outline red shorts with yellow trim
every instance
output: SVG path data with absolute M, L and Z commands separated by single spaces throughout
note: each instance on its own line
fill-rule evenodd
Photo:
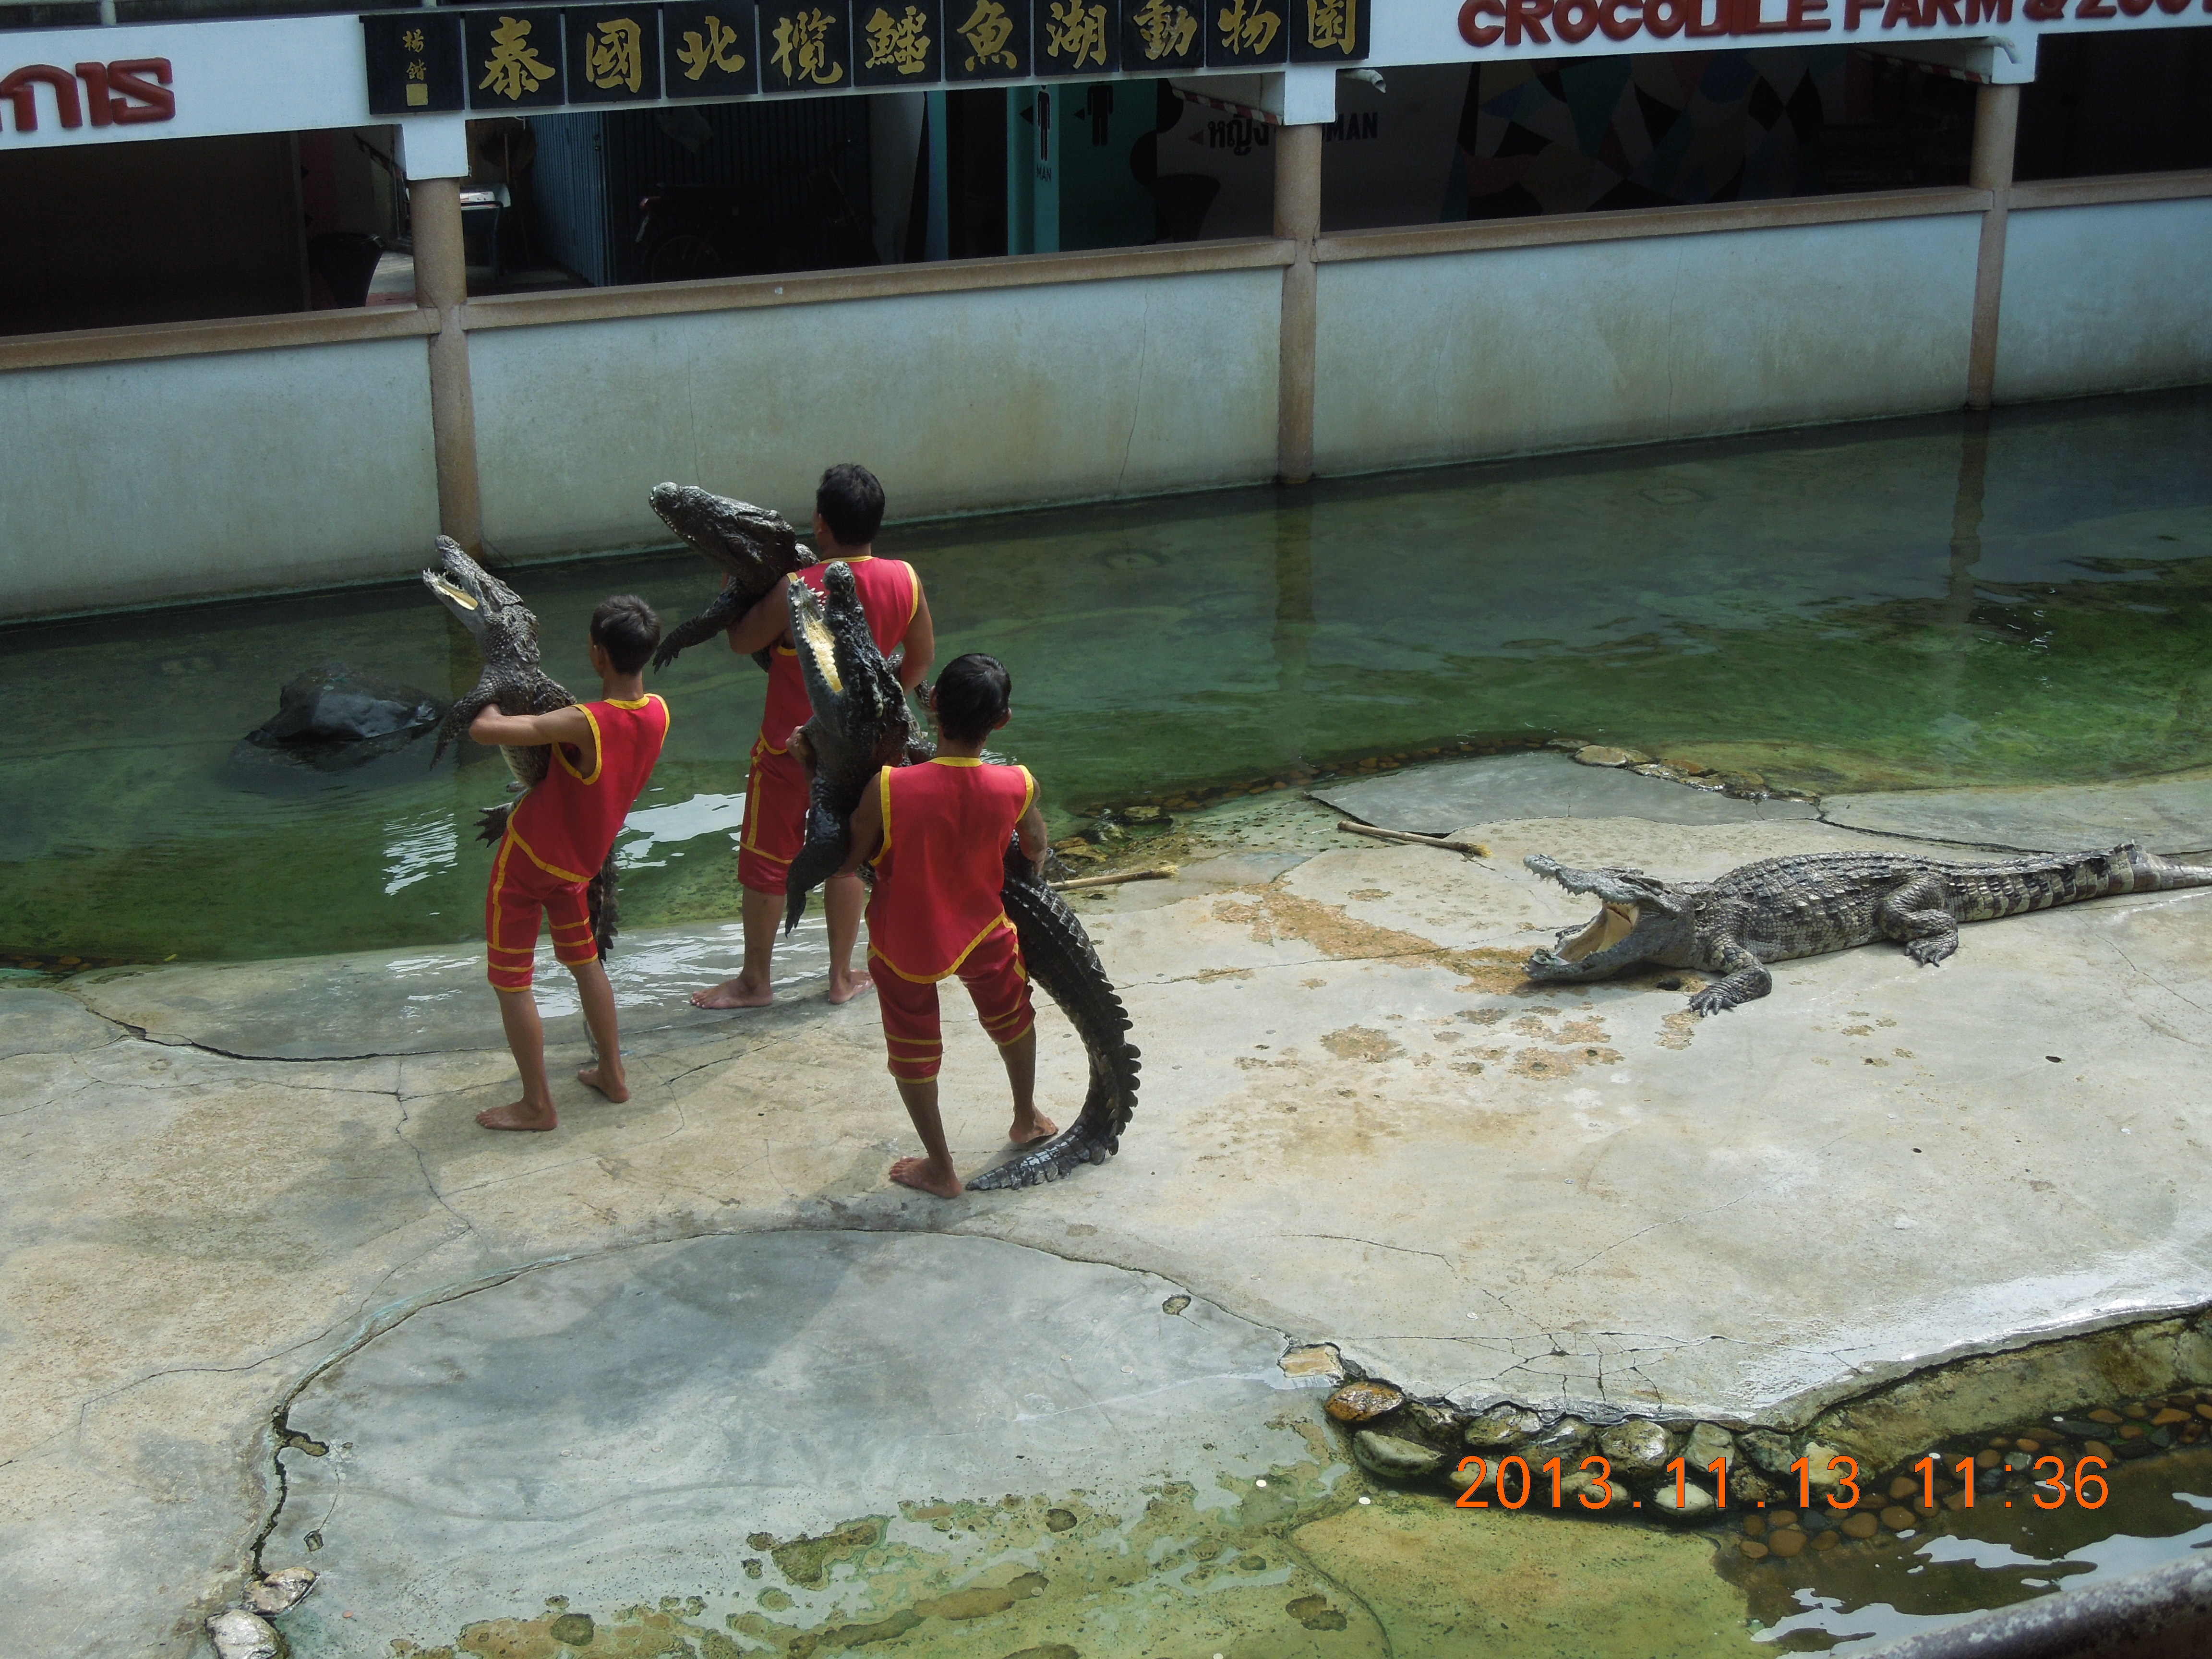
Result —
M 890 1073 L 902 1081 L 925 1081 L 937 1077 L 943 1058 L 938 981 L 916 981 L 900 974 L 885 958 L 871 950 L 870 961 L 886 1037 Z M 953 970 L 968 989 L 983 1028 L 1000 1048 L 1018 1041 L 1033 1028 L 1035 1018 L 1029 983 L 1017 933 L 1011 924 L 986 934 Z
M 550 915 L 556 956 L 562 963 L 573 966 L 597 960 L 599 955 L 589 918 L 586 884 L 571 882 L 542 869 L 516 846 L 511 836 L 500 844 L 487 894 L 486 915 L 489 981 L 498 990 L 520 991 L 531 988 L 542 915 Z
M 767 893 L 784 894 L 788 867 L 803 847 L 810 792 L 804 769 L 793 756 L 769 749 L 763 739 L 756 742 L 748 782 L 738 862 L 738 877 L 743 888 Z

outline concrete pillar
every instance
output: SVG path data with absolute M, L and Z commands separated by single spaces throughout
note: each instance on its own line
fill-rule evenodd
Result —
M 2020 89 L 2017 85 L 1984 84 L 1978 88 L 1969 184 L 1992 191 L 1992 202 L 1983 220 L 1978 257 L 1968 373 L 1968 407 L 1984 411 L 1991 405 L 1996 363 L 2000 307 L 2010 188 L 2013 179 Z
M 1314 125 L 1283 125 L 1273 135 L 1275 160 L 1274 234 L 1294 242 L 1294 259 L 1283 271 L 1279 355 L 1278 483 L 1295 485 L 1309 482 L 1313 471 L 1316 331 L 1316 270 L 1313 257 L 1320 225 L 1322 127 Z
M 482 552 L 483 524 L 468 348 L 459 314 L 466 298 L 465 262 L 459 201 L 460 179 L 426 178 L 409 180 L 416 305 L 436 313 L 441 328 L 428 341 L 429 388 L 441 531 L 475 556 Z

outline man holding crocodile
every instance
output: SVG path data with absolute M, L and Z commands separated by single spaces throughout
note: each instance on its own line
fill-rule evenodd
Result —
M 739 975 L 692 996 L 694 1005 L 711 1010 L 766 1006 L 774 1000 L 769 974 L 776 928 L 784 911 L 788 867 L 805 843 L 809 789 L 804 769 L 789 750 L 789 738 L 812 713 L 792 638 L 789 589 L 779 580 L 726 630 L 730 647 L 741 654 L 773 651 L 762 726 L 752 751 L 738 869 L 743 896 L 744 963 Z M 884 515 L 881 483 L 864 466 L 842 463 L 826 470 L 818 486 L 814 521 L 820 561 L 799 570 L 796 577 L 821 593 L 826 565 L 838 560 L 851 568 L 876 645 L 886 658 L 894 658 L 902 689 L 910 692 L 932 665 L 935 647 L 933 624 L 918 574 L 908 563 L 872 556 L 872 545 Z M 872 987 L 869 975 L 854 970 L 853 959 L 866 896 L 859 878 L 848 872 L 826 883 L 824 895 L 831 962 L 828 1000 L 842 1004 Z

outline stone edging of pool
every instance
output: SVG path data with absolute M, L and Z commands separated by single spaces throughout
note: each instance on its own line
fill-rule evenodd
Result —
M 1801 1421 L 1786 1408 L 1763 1423 L 1491 1401 L 1474 1407 L 1411 1395 L 1387 1379 L 1367 1376 L 1327 1343 L 1291 1349 L 1283 1362 L 1287 1372 L 1341 1376 L 1325 1407 L 1352 1459 L 1375 1478 L 1455 1498 L 1462 1507 L 1541 1508 L 1619 1521 L 1709 1525 L 1741 1517 L 1750 1559 L 1929 1529 L 1972 1500 L 1960 1463 L 1971 1461 L 1984 1500 L 2099 1472 L 2206 1440 L 2212 1419 L 2212 1304 L 2191 1311 L 1949 1360 L 1820 1407 Z M 2057 1457 L 2061 1468 L 2047 1474 L 2037 1461 Z M 1834 1526 L 1797 1523 L 1814 1513 Z

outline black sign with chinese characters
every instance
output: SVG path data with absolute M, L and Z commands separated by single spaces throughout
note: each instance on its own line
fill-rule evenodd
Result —
M 675 3 L 541 5 L 521 0 L 507 6 L 392 10 L 363 15 L 368 110 L 380 118 L 470 111 L 480 114 L 580 106 L 736 99 L 764 92 L 799 94 L 967 82 L 1164 75 L 1194 70 L 1365 61 L 1370 52 L 1372 0 L 675 0 Z
M 658 8 L 649 6 L 605 6 L 565 10 L 563 14 L 570 103 L 626 101 L 659 97 L 662 69 Z
M 890 87 L 928 84 L 944 79 L 943 0 L 853 0 L 855 27 L 855 80 L 862 87 Z
M 661 8 L 661 46 L 666 96 L 672 100 L 705 100 L 751 95 L 761 88 L 756 9 L 752 0 L 695 0 Z
M 1206 60 L 1203 9 L 1207 0 L 1121 0 L 1121 68 L 1130 74 L 1148 74 L 1200 68 Z
M 465 107 L 461 20 L 454 15 L 432 12 L 388 12 L 361 17 L 365 36 L 368 108 L 374 115 L 389 116 L 460 112 Z
M 477 112 L 498 112 L 556 106 L 567 101 L 562 71 L 562 51 L 561 15 L 554 10 L 518 6 L 514 11 L 496 10 L 464 13 L 470 108 Z
M 1031 0 L 945 0 L 947 28 L 945 52 L 945 78 L 953 82 L 1029 80 L 1032 76 Z
M 1121 21 L 1118 0 L 1035 0 L 1035 72 L 1041 76 L 1108 75 L 1121 69 Z
M 1288 60 L 1291 32 L 1286 26 L 1289 11 L 1302 0 L 1205 0 L 1209 15 L 1205 18 L 1206 61 L 1209 68 L 1240 68 L 1281 64 Z
M 767 0 L 759 8 L 759 43 L 763 89 L 767 92 L 816 93 L 849 88 L 854 85 L 850 0 Z
M 1371 0 L 1291 0 L 1291 61 L 1301 63 L 1358 61 L 1369 56 L 1371 19 Z

